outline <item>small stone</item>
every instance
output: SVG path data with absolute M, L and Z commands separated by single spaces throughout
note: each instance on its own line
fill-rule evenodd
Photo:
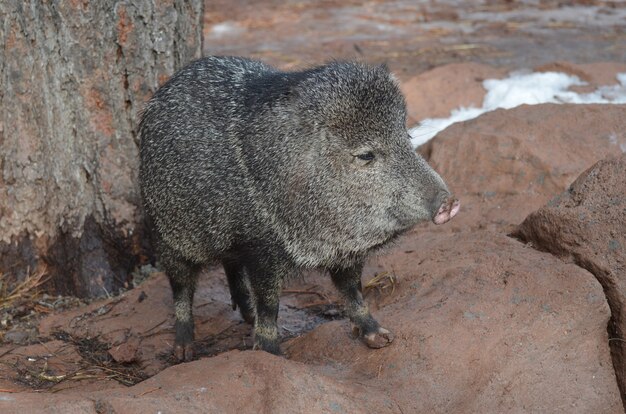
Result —
M 4 335 L 4 340 L 7 342 L 18 344 L 22 344 L 26 343 L 29 337 L 29 333 L 25 331 L 16 329 L 8 332 Z
M 108 352 L 115 361 L 121 363 L 128 363 L 132 362 L 136 360 L 136 353 L 138 348 L 138 344 L 134 341 L 130 342 L 126 342 L 120 345 L 111 347 Z

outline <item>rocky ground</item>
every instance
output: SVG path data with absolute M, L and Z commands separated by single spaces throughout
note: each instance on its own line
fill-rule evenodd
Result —
M 286 358 L 251 350 L 250 329 L 232 309 L 223 270 L 216 268 L 205 271 L 195 300 L 197 361 L 174 366 L 170 354 L 173 337 L 173 308 L 166 277 L 158 271 L 121 296 L 86 303 L 66 298 L 40 297 L 18 302 L 2 315 L 3 342 L 0 346 L 0 412 L 147 412 L 388 413 L 442 412 L 540 412 L 621 413 L 626 389 L 625 357 L 626 197 L 626 105 L 544 105 L 496 111 L 451 127 L 419 149 L 462 201 L 462 212 L 445 226 L 421 225 L 367 265 L 363 278 L 372 311 L 397 336 L 391 347 L 372 351 L 352 337 L 339 300 L 327 277 L 314 273 L 290 282 L 283 295 L 279 322 Z M 484 95 L 482 79 L 504 77 L 512 69 L 558 70 L 577 75 L 594 87 L 616 83 L 615 73 L 626 72 L 626 65 L 594 61 L 625 61 L 624 5 L 619 2 L 481 2 L 416 3 L 412 2 L 296 2 L 284 7 L 278 1 L 207 4 L 205 52 L 256 56 L 286 68 L 335 56 L 359 55 L 369 61 L 386 61 L 400 76 L 412 120 L 442 116 L 460 105 L 479 105 Z
M 299 67 L 337 57 L 361 58 L 371 62 L 387 62 L 398 76 L 404 78 L 448 63 L 469 61 L 516 68 L 536 66 L 560 60 L 577 62 L 624 61 L 626 57 L 626 4 L 622 1 L 584 0 L 492 0 L 474 1 L 452 0 L 424 1 L 400 0 L 341 1 L 331 0 L 304 0 L 289 2 L 270 0 L 257 1 L 247 0 L 217 0 L 206 3 L 204 50 L 206 54 L 226 54 L 252 56 L 284 68 Z

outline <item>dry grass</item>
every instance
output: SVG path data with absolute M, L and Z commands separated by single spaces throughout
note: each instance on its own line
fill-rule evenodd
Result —
M 38 390 L 48 390 L 62 383 L 86 380 L 114 380 L 126 386 L 132 386 L 146 379 L 147 375 L 142 372 L 138 363 L 119 363 L 113 360 L 108 352 L 110 345 L 100 341 L 96 338 L 84 338 L 76 337 L 64 332 L 56 332 L 53 337 L 74 348 L 81 358 L 78 362 L 66 360 L 61 353 L 50 350 L 48 355 L 34 359 L 27 363 L 24 358 L 17 359 L 12 362 L 2 360 L 0 364 L 6 365 L 15 373 L 13 380 L 17 383 Z M 48 365 L 48 359 L 54 359 L 65 366 L 61 369 L 51 370 Z M 67 388 L 57 386 L 52 392 L 60 391 Z
M 46 267 L 42 267 L 41 269 L 27 276 L 24 280 L 10 289 L 6 274 L 0 273 L 0 310 L 13 306 L 14 303 L 19 300 L 36 300 L 41 293 L 39 287 L 49 280 Z
M 393 294 L 395 290 L 396 280 L 395 276 L 391 273 L 387 272 L 383 272 L 378 274 L 377 274 L 365 284 L 364 289 L 364 294 L 366 295 L 370 292 L 374 290 L 378 291 L 380 293 L 389 294 Z

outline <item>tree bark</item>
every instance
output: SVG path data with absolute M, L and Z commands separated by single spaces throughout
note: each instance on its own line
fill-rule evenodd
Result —
M 137 187 L 138 155 L 137 125 L 143 104 L 174 71 L 200 55 L 202 47 L 203 0 L 80 1 L 3 0 L 0 5 L 0 272 L 18 279 L 44 266 L 51 279 L 50 288 L 54 292 L 84 296 L 98 296 L 112 292 L 128 281 L 129 273 L 141 259 L 145 248 L 139 192 Z

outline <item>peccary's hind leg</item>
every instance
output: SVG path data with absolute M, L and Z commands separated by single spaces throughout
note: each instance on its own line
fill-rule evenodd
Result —
M 175 313 L 175 335 L 174 356 L 180 361 L 189 361 L 193 359 L 194 324 L 192 311 L 193 299 L 197 281 L 200 266 L 183 258 L 175 252 L 171 251 L 167 251 L 161 253 L 161 262 L 169 279 L 173 294 Z
M 255 316 L 254 306 L 251 300 L 250 287 L 250 283 L 244 267 L 232 260 L 224 260 L 222 263 L 227 277 L 230 291 L 233 309 L 234 311 L 238 306 L 242 317 L 248 324 L 254 324 Z
M 275 280 L 258 278 L 253 281 L 253 289 L 256 300 L 256 317 L 254 323 L 254 348 L 266 351 L 276 355 L 280 354 L 278 327 L 277 320 L 279 307 L 280 285 L 275 283 Z
M 279 340 L 277 320 L 279 305 L 279 298 L 283 280 L 286 274 L 286 267 L 276 259 L 271 257 L 263 257 L 255 255 L 246 260 L 246 269 L 248 273 L 256 310 L 256 317 L 254 321 L 254 349 L 260 349 L 278 355 L 280 354 Z
M 361 338 L 370 348 L 381 348 L 387 346 L 393 341 L 394 337 L 392 333 L 386 329 L 381 327 L 377 321 L 371 315 L 362 295 L 361 276 L 363 266 L 362 263 L 352 267 L 343 269 L 331 269 L 330 274 L 334 284 L 345 299 L 346 303 L 346 312 L 350 320 L 355 326 L 358 331 Z

